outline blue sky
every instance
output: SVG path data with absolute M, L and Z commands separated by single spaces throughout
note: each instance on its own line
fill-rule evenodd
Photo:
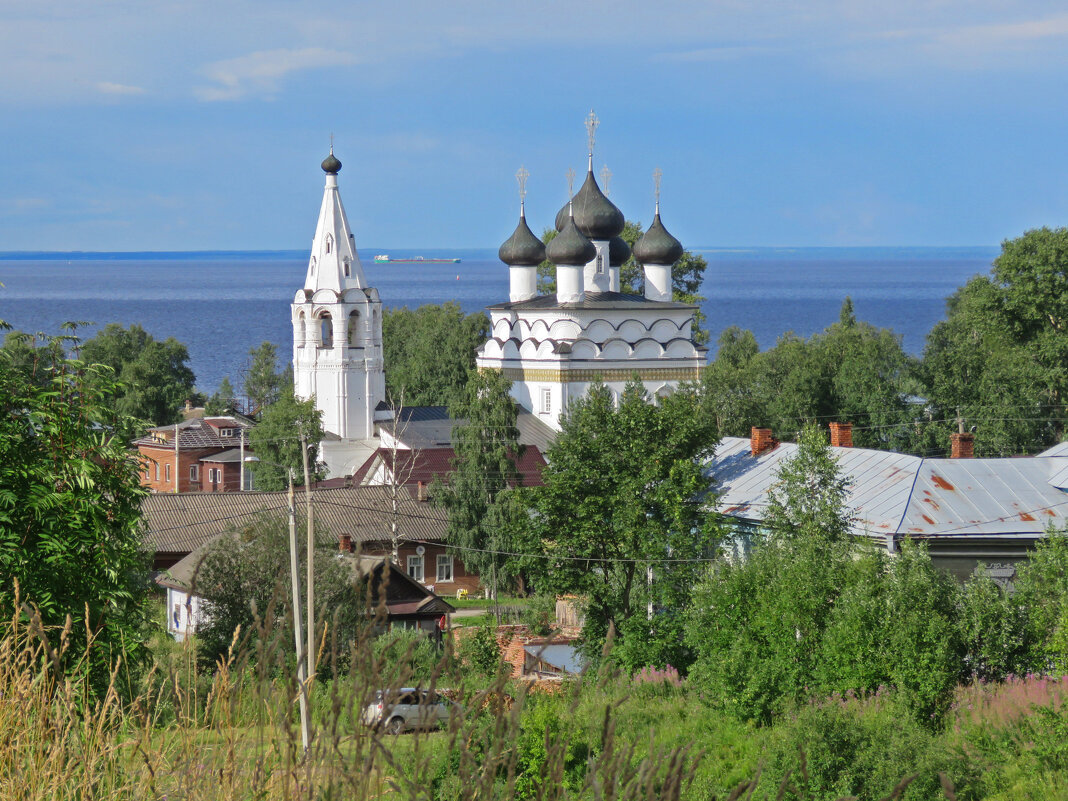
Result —
M 662 168 L 664 222 L 688 247 L 752 245 L 987 245 L 1034 227 L 1068 222 L 1068 11 L 1054 2 L 867 2 L 720 0 L 697 2 L 509 2 L 482 0 L 306 3 L 232 0 L 0 0 L 0 250 L 291 249 L 309 245 L 322 188 L 319 164 L 334 133 L 346 208 L 362 247 L 496 247 L 514 226 L 517 202 L 514 174 L 521 164 L 529 170 L 528 219 L 540 231 L 566 199 L 566 170 L 586 168 L 584 116 L 592 106 L 600 119 L 594 165 L 612 170 L 611 196 L 629 218 L 648 224 L 652 211 L 652 171 Z

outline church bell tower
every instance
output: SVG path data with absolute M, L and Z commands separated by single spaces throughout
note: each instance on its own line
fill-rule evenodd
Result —
M 364 441 L 374 436 L 375 407 L 385 398 L 382 346 L 382 304 L 376 289 L 368 286 L 338 190 L 338 175 L 342 164 L 331 152 L 321 165 L 326 176 L 324 192 L 303 288 L 297 291 L 292 303 L 295 393 L 300 399 L 315 398 L 317 408 L 322 411 L 326 436 L 320 451 L 331 476 L 350 475 L 368 449 Z

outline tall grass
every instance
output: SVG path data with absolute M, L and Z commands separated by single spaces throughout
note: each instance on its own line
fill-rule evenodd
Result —
M 186 801 L 225 799 L 518 798 L 679 798 L 693 778 L 697 755 L 687 746 L 671 747 L 617 740 L 612 706 L 598 711 L 600 732 L 595 749 L 587 749 L 576 767 L 568 730 L 558 727 L 551 736 L 524 723 L 527 689 L 511 685 L 503 674 L 480 683 L 459 678 L 448 694 L 458 700 L 443 731 L 392 736 L 363 725 L 359 716 L 378 690 L 417 684 L 434 690 L 450 664 L 448 653 L 421 682 L 411 675 L 408 658 L 371 646 L 370 633 L 346 649 L 321 632 L 320 677 L 310 682 L 313 736 L 308 753 L 303 753 L 297 711 L 298 686 L 285 640 L 266 630 L 235 635 L 232 647 L 210 676 L 197 675 L 194 645 L 157 643 L 157 662 L 131 698 L 119 693 L 123 663 L 116 664 L 107 691 L 95 696 L 77 670 L 59 670 L 72 636 L 86 636 L 70 620 L 62 631 L 45 631 L 31 611 L 5 624 L 0 631 L 0 799 L 182 799 Z M 572 709 L 582 695 L 581 681 L 569 693 Z M 328 669 L 343 662 L 352 664 L 345 672 Z M 531 737 L 544 743 L 542 750 L 530 747 Z

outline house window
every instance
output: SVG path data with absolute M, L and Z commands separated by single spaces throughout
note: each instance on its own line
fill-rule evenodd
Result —
M 234 432 L 234 428 L 219 428 L 219 437 L 232 437 Z
M 438 555 L 437 560 L 436 581 L 439 583 L 453 582 L 453 557 L 450 555 Z
M 542 400 L 541 409 L 542 413 L 550 413 L 551 409 L 551 389 L 542 389 Z
M 208 473 L 208 482 L 214 485 L 222 482 L 222 472 L 221 468 L 209 468 Z
M 420 582 L 424 581 L 424 557 L 420 555 L 411 555 L 407 557 L 407 574 L 413 579 Z
M 190 481 L 196 482 L 199 478 L 199 466 L 195 464 L 190 466 Z
M 158 482 L 160 479 L 159 463 L 155 461 L 154 466 L 154 480 Z

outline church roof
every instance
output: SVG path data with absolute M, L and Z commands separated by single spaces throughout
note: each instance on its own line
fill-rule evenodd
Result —
M 643 264 L 658 265 L 672 265 L 683 255 L 683 248 L 680 242 L 666 230 L 663 224 L 658 209 L 652 225 L 635 244 L 634 251 L 635 258 Z
M 596 255 L 596 248 L 590 240 L 578 230 L 574 218 L 569 217 L 561 231 L 546 247 L 546 257 L 556 265 L 577 266 L 582 266 L 593 260 Z
M 545 260 L 546 247 L 538 237 L 533 234 L 526 221 L 525 215 L 521 212 L 519 221 L 513 233 L 501 246 L 499 250 L 499 259 L 510 266 L 536 266 Z
M 518 311 L 529 310 L 574 309 L 633 309 L 643 307 L 659 309 L 697 309 L 696 305 L 671 301 L 657 301 L 647 300 L 644 296 L 611 291 L 607 292 L 586 292 L 583 301 L 560 303 L 555 295 L 544 295 L 521 301 L 495 304 L 488 307 L 489 310 L 499 311 L 510 310 Z
M 625 222 L 623 214 L 601 191 L 590 168 L 583 184 L 571 201 L 573 212 L 565 205 L 558 213 L 555 221 L 557 230 L 562 232 L 566 225 L 569 214 L 573 213 L 576 226 L 582 234 L 591 239 L 608 240 L 620 234 L 623 230 Z

